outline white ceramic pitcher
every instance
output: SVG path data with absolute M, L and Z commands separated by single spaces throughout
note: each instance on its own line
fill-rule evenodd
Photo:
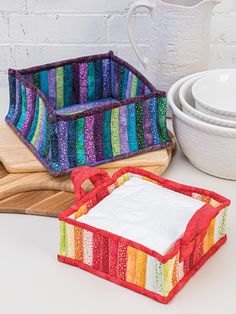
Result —
M 145 69 L 147 78 L 151 81 L 156 88 L 167 91 L 172 84 L 180 78 L 192 73 L 201 71 L 206 69 L 208 64 L 208 59 L 209 41 L 211 18 L 212 12 L 215 5 L 221 2 L 221 0 L 139 0 L 131 5 L 128 14 L 128 34 L 132 46 Z M 143 56 L 138 47 L 134 39 L 132 29 L 132 19 L 135 12 L 138 7 L 144 7 L 151 11 L 152 25 L 152 37 L 149 50 L 147 48 L 147 55 Z

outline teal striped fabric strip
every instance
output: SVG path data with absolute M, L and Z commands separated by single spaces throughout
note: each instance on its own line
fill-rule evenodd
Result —
M 44 120 L 42 126 L 43 130 L 42 143 L 41 143 L 39 151 L 41 156 L 46 157 L 48 156 L 50 144 L 49 146 L 49 126 L 47 120 L 47 113 L 45 109 L 43 113 L 43 118 Z
M 92 62 L 88 63 L 88 102 L 91 101 L 95 100 L 95 75 L 94 64 L 95 63 Z
M 72 105 L 72 85 L 73 87 L 72 78 L 72 67 L 71 65 L 68 65 L 64 66 L 64 89 L 63 87 L 64 95 L 64 107 Z
M 34 117 L 31 125 L 30 130 L 27 136 L 27 139 L 30 143 L 34 135 L 36 128 L 38 119 L 39 109 L 39 97 L 37 94 L 35 102 L 35 108 Z
M 76 121 L 76 153 L 77 165 L 84 165 L 87 163 L 85 151 L 84 142 L 84 131 L 85 119 L 83 118 L 81 118 Z
M 168 132 L 166 126 L 166 115 L 167 101 L 165 97 L 159 97 L 158 100 L 158 112 L 157 123 L 159 123 L 159 130 L 161 142 L 165 142 L 170 140 L 169 139 Z
M 42 71 L 38 72 L 40 73 L 40 89 L 47 98 L 49 94 L 48 74 L 48 71 Z

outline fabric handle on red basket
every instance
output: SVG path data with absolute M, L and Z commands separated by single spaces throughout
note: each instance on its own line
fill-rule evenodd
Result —
M 218 209 L 208 204 L 206 204 L 203 206 L 193 215 L 186 228 L 184 235 L 181 240 L 180 255 L 180 261 L 184 260 L 190 256 L 193 251 L 195 246 L 196 240 L 200 238 L 201 242 L 203 240 L 206 234 L 211 221 L 218 213 L 219 211 Z
M 73 182 L 76 201 L 77 203 L 86 193 L 82 187 L 82 185 L 88 178 L 94 186 L 97 187 L 106 182 L 111 179 L 110 178 L 106 171 L 102 169 L 96 168 L 92 168 L 85 166 L 81 166 L 72 171 L 71 176 L 72 182 Z

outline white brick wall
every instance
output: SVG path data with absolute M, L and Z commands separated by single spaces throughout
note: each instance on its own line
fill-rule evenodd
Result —
M 127 35 L 126 16 L 129 5 L 135 0 L 0 0 L 0 86 L 7 84 L 6 72 L 8 67 L 16 67 L 20 68 L 50 62 L 61 59 L 102 52 L 112 49 L 123 58 L 142 69 L 129 43 Z M 212 23 L 211 50 L 210 67 L 236 67 L 236 0 L 222 0 L 222 4 L 218 5 L 215 10 Z M 150 19 L 145 11 L 140 11 L 135 18 L 135 31 L 137 40 L 144 53 L 148 46 Z

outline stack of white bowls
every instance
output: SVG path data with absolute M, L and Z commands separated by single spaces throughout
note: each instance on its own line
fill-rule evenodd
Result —
M 215 70 L 196 73 L 181 79 L 174 84 L 170 89 L 168 95 L 168 102 L 172 112 L 173 125 L 175 134 L 179 145 L 183 152 L 193 165 L 203 171 L 215 176 L 223 178 L 236 180 L 236 69 L 227 69 L 225 70 Z

